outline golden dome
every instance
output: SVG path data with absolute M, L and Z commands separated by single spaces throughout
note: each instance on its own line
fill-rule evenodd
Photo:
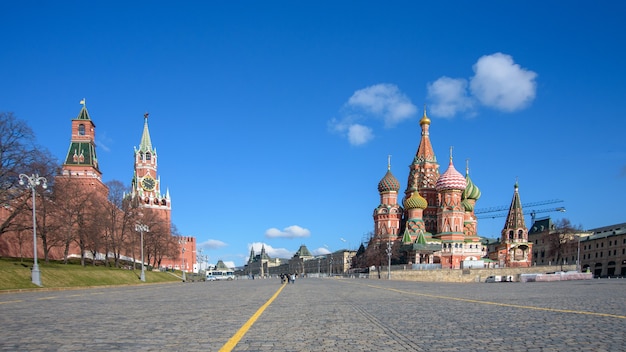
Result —
M 430 125 L 431 121 L 427 116 L 426 112 L 426 108 L 424 105 L 424 111 L 423 116 L 420 121 L 420 125 L 426 124 Z

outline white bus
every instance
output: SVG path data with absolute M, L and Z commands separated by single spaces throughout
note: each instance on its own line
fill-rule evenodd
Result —
M 233 271 L 217 270 L 206 271 L 206 280 L 209 281 L 229 280 L 234 280 L 235 276 Z

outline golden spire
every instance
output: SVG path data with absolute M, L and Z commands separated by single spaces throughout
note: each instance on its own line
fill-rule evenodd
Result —
M 430 120 L 427 116 L 426 111 L 426 104 L 424 104 L 424 111 L 423 116 L 420 121 L 420 125 L 427 124 L 429 125 L 431 121 Z

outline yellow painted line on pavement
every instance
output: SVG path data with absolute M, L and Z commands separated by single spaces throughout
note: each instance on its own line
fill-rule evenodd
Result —
M 282 284 L 280 288 L 277 291 L 264 305 L 260 307 L 244 325 L 220 348 L 219 352 L 230 352 L 247 332 L 260 316 L 269 305 L 275 300 L 286 285 L 287 284 Z
M 56 296 L 47 296 L 49 297 L 45 297 L 37 298 L 37 300 L 50 300 L 55 299 L 58 297 Z
M 0 304 L 18 303 L 23 302 L 23 300 L 14 300 L 12 301 L 6 301 L 0 302 Z
M 471 299 L 438 295 L 418 293 L 373 285 L 364 285 L 370 287 L 392 291 L 400 293 L 432 298 L 452 300 L 473 303 L 485 304 L 490 305 L 525 309 L 547 311 L 565 313 L 569 313 L 587 315 L 616 318 L 621 319 L 626 319 L 626 316 L 613 314 L 584 311 L 552 308 L 531 306 L 514 304 L 503 303 Z

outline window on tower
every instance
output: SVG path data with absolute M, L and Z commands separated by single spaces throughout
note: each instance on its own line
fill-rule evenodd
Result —
M 85 134 L 85 125 L 83 124 L 79 124 L 78 129 L 78 133 L 80 136 L 84 136 Z
M 145 156 L 145 160 L 147 161 L 151 160 L 151 154 L 150 152 L 146 152 Z

